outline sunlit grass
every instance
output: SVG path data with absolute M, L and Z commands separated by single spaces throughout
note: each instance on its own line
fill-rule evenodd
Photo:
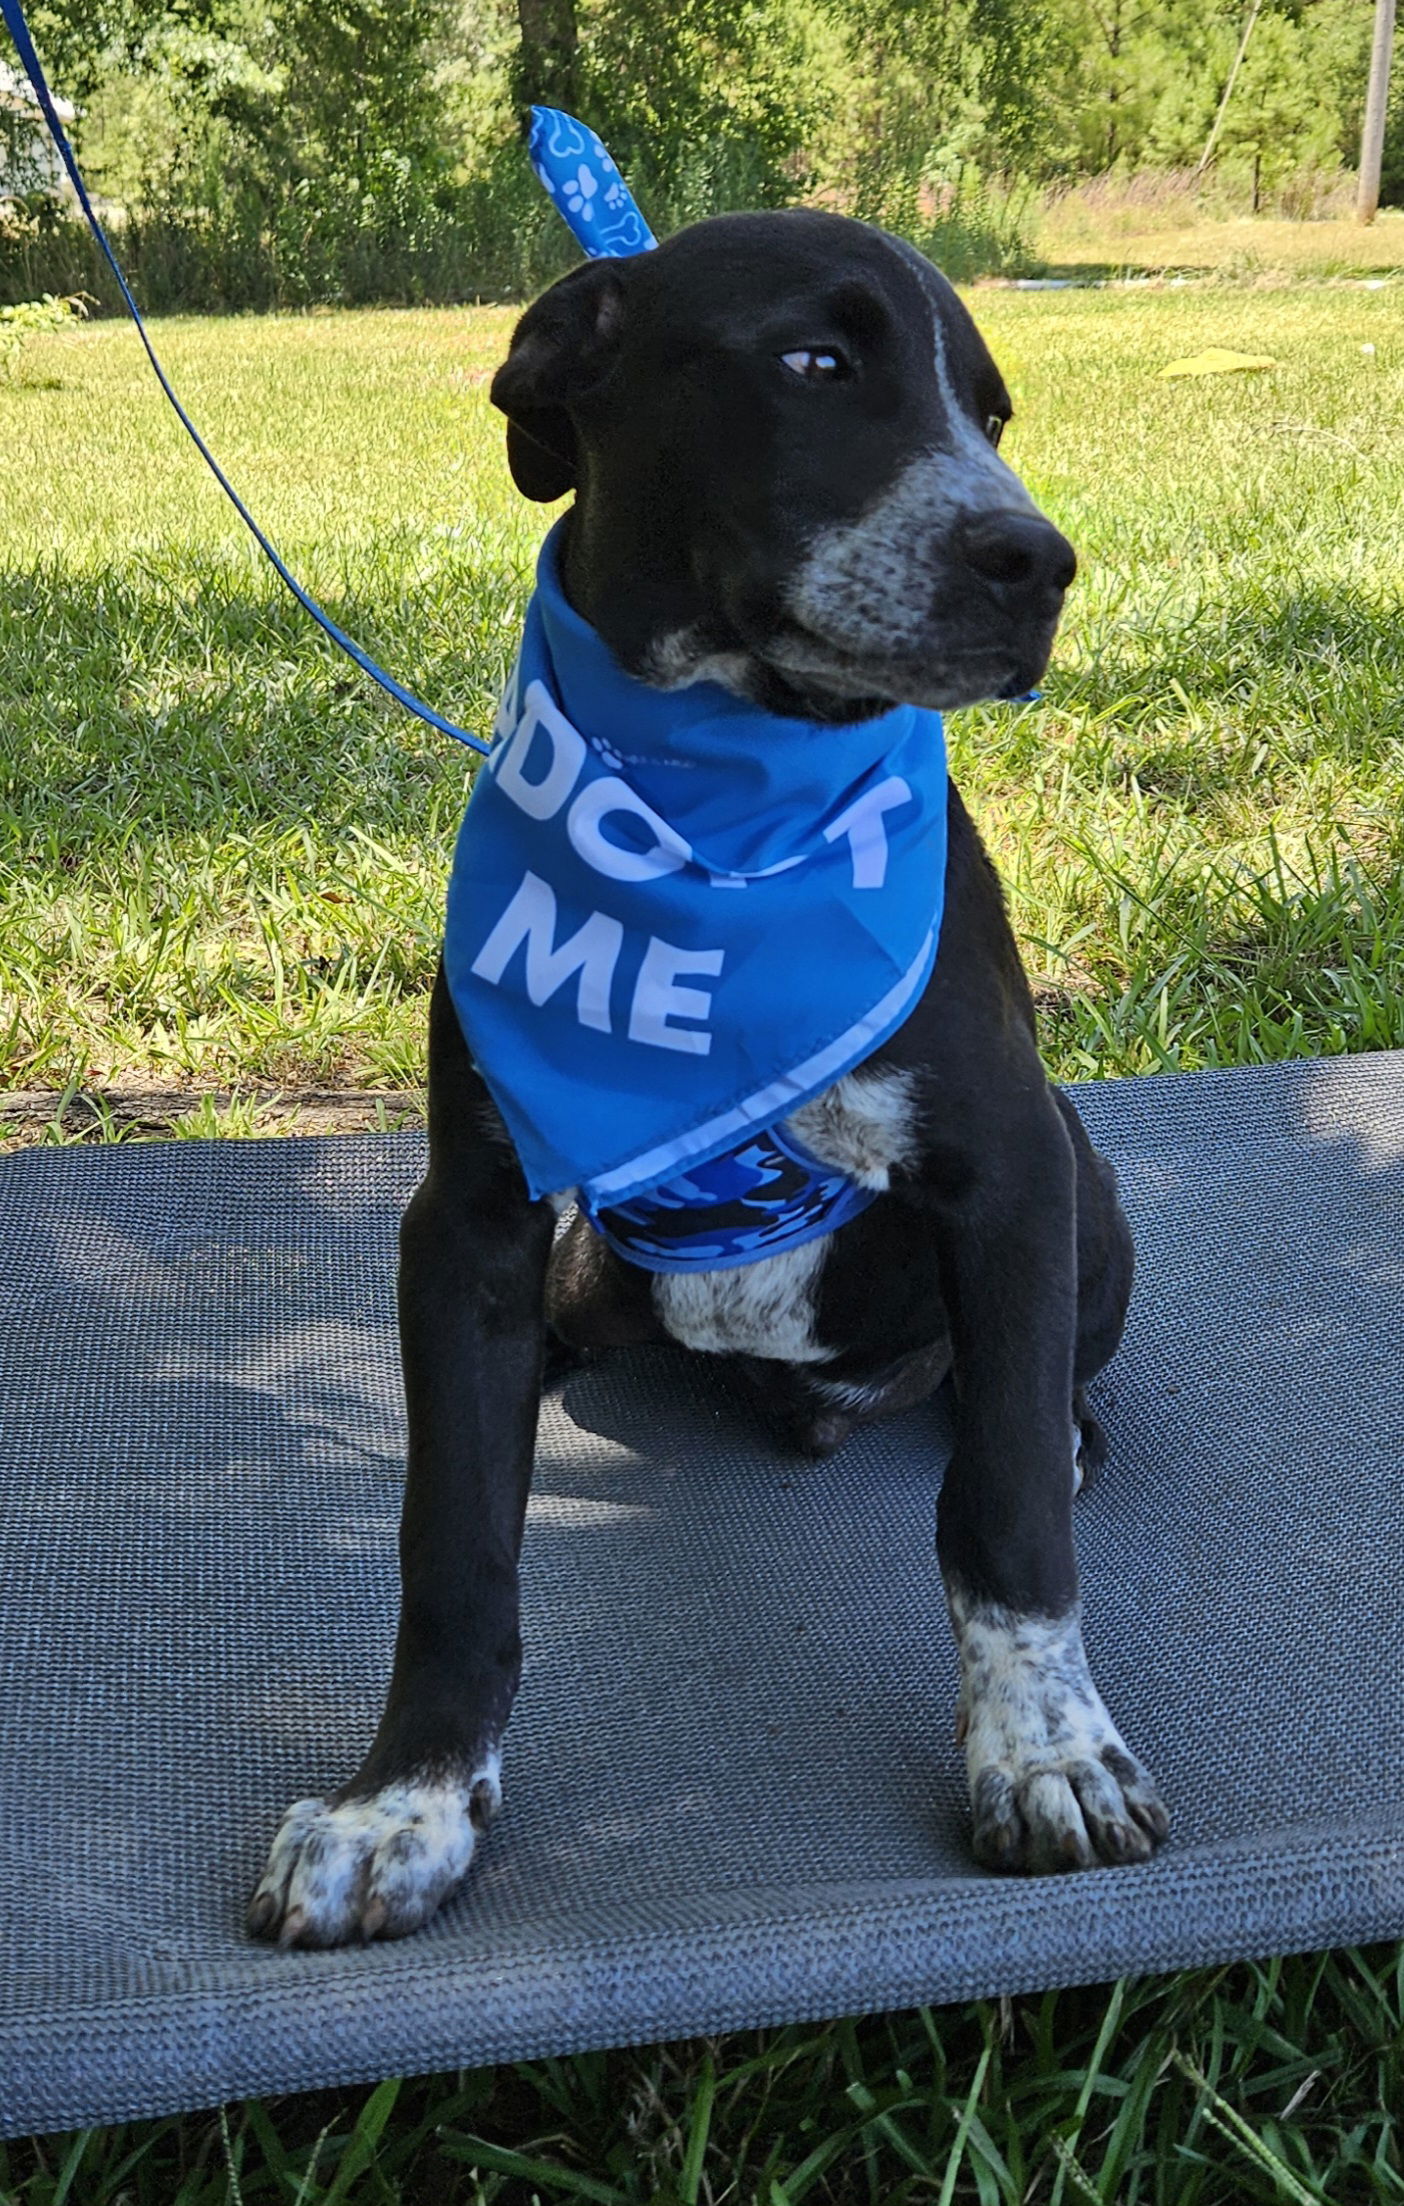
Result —
M 1289 220 L 1224 204 L 1224 186 L 1199 193 L 1186 171 L 1176 175 L 1100 179 L 1048 196 L 1031 224 L 1033 241 L 1046 262 L 1064 271 L 1147 273 L 1177 271 L 1242 283 L 1271 283 L 1307 277 L 1398 276 L 1404 272 L 1404 210 L 1386 207 L 1369 226 L 1353 218 L 1353 178 L 1341 176 L 1316 220 Z
M 468 756 L 401 714 L 332 653 L 262 564 L 163 405 L 129 330 L 114 323 L 31 353 L 26 372 L 62 383 L 13 390 L 0 430 L 0 499 L 9 572 L 0 613 L 5 929 L 0 968 L 7 1084 L 33 1086 L 146 1074 L 196 1082 L 359 1078 L 389 1085 L 414 1083 L 422 1054 L 420 999 L 432 967 L 445 852 L 463 801 Z M 481 388 L 508 324 L 492 313 L 165 325 L 159 339 L 190 406 L 304 580 L 362 640 L 451 714 L 481 725 L 511 650 L 536 519 L 513 499 Z

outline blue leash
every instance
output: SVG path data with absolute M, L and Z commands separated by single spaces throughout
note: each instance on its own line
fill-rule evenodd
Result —
M 114 277 L 163 392 L 195 446 L 282 582 L 328 637 L 392 698 L 425 724 L 487 756 L 491 745 L 428 707 L 370 657 L 329 616 L 294 577 L 217 462 L 175 392 L 154 349 L 133 294 L 94 209 L 61 123 L 29 30 L 21 0 L 0 0 L 0 11 L 89 226 Z M 605 148 L 594 133 L 560 111 L 537 107 L 532 110 L 531 157 L 544 186 L 566 222 L 591 257 L 621 255 L 651 248 L 656 243 Z
M 134 297 L 93 208 L 58 115 L 28 29 L 20 0 L 0 0 L 0 11 L 34 91 L 88 223 L 116 281 L 165 396 L 213 474 L 283 583 L 329 638 L 396 701 L 423 722 L 486 756 L 490 747 L 486 742 L 429 708 L 375 662 L 323 610 L 290 571 L 220 467 L 178 398 L 154 349 Z

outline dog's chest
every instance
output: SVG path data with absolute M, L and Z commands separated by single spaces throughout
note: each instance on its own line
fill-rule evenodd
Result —
M 743 1354 L 791 1364 L 824 1362 L 836 1352 L 818 1339 L 816 1329 L 819 1287 L 830 1244 L 828 1235 L 779 1254 L 726 1270 L 656 1274 L 653 1286 L 655 1309 L 666 1331 L 684 1346 L 705 1352 Z M 888 1189 L 892 1172 L 913 1160 L 917 1138 L 909 1074 L 891 1068 L 850 1073 L 792 1115 L 786 1126 L 818 1159 L 878 1193 Z

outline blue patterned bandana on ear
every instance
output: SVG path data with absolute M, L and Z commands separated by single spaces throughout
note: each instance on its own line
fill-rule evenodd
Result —
M 579 1186 L 586 1212 L 612 1211 L 671 1183 L 677 1206 L 711 1160 L 746 1154 L 713 1193 L 748 1207 L 734 1261 L 766 1252 L 746 1188 L 773 1183 L 785 1160 L 755 1153 L 755 1140 L 871 1054 L 913 1009 L 935 961 L 944 896 L 948 782 L 940 715 L 905 705 L 863 723 L 835 727 L 769 714 L 707 681 L 666 693 L 630 677 L 563 595 L 558 570 L 561 523 L 544 543 L 518 661 L 502 703 L 493 753 L 478 775 L 459 837 L 448 899 L 444 970 L 467 1043 L 511 1133 L 533 1198 Z M 638 1259 L 670 1269 L 666 1249 Z
M 527 151 L 539 180 L 589 258 L 625 257 L 656 248 L 657 243 L 613 160 L 596 133 L 563 111 L 534 105 Z

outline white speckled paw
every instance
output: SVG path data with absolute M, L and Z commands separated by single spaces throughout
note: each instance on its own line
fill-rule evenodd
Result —
M 1002 1872 L 1039 1873 L 1136 1862 L 1148 1859 L 1168 1831 L 1169 1819 L 1154 1780 L 1121 1739 L 1089 1675 L 1076 1612 L 1061 1618 L 1019 1616 L 991 1604 L 968 1603 L 953 1595 L 950 1601 L 962 1657 L 961 1722 L 972 1801 L 974 1852 L 982 1865 Z
M 468 1779 L 405 1779 L 365 1797 L 339 1803 L 314 1798 L 296 1802 L 285 1815 L 271 1847 L 268 1864 L 248 1906 L 247 1925 L 251 1936 L 283 1946 L 321 1947 L 405 1935 L 419 1928 L 469 1869 L 478 1833 L 501 1805 L 500 1765 L 496 1756 Z

